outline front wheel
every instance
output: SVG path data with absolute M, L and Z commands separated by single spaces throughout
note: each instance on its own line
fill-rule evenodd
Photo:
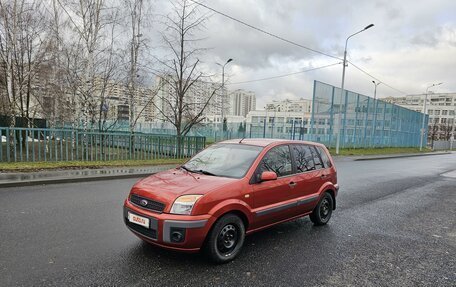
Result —
M 225 263 L 234 259 L 240 251 L 244 242 L 245 234 L 245 228 L 242 220 L 237 216 L 233 214 L 227 214 L 218 220 L 208 235 L 206 246 L 206 252 L 211 259 L 213 261 L 217 263 Z
M 310 215 L 310 219 L 314 224 L 315 225 L 325 225 L 330 219 L 332 214 L 333 208 L 334 205 L 332 196 L 327 192 L 325 192 L 323 197 L 321 198 L 319 202 Z

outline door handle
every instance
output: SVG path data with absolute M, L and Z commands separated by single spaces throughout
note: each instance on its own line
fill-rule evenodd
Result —
M 326 177 L 329 175 L 323 174 L 319 177 L 322 179 L 326 178 Z
M 292 182 L 289 183 L 289 186 L 293 188 L 294 187 L 298 184 L 297 183 L 292 181 Z

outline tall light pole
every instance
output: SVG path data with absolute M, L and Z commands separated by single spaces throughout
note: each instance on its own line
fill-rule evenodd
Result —
M 225 72 L 225 66 L 233 60 L 234 59 L 230 58 L 226 61 L 226 63 L 222 65 L 218 63 L 215 63 L 218 65 L 222 67 L 222 94 L 221 113 L 221 118 L 222 134 L 223 132 L 223 127 L 225 120 L 224 110 L 225 94 L 225 90 L 224 86 L 225 82 L 225 76 L 224 78 Z
M 372 82 L 374 85 L 374 117 L 373 124 L 372 141 L 371 139 L 372 146 L 375 146 L 375 135 L 376 127 L 377 109 L 377 102 L 376 100 L 377 86 L 381 84 L 381 82 L 376 83 L 375 80 L 372 80 Z
M 421 132 L 420 145 L 420 151 L 422 151 L 424 138 L 425 124 L 425 118 L 426 114 L 427 102 L 428 92 L 430 88 L 443 84 L 443 82 L 439 82 L 441 83 L 436 83 L 431 85 L 427 87 L 425 96 L 423 112 L 423 116 Z M 426 141 L 427 143 L 427 140 Z
M 454 118 L 453 116 L 452 134 L 451 138 L 450 139 L 450 151 L 454 150 L 453 149 L 453 143 L 456 137 L 456 107 L 454 107 L 453 114 Z
M 370 24 L 363 29 L 347 37 L 345 45 L 343 63 L 342 80 L 341 89 L 341 93 L 339 105 L 338 126 L 338 130 L 336 144 L 336 154 L 339 154 L 340 139 L 341 127 L 341 118 L 342 108 L 341 110 L 344 91 L 345 71 L 346 66 L 346 62 L 347 48 L 348 40 L 352 37 L 374 26 L 374 24 Z

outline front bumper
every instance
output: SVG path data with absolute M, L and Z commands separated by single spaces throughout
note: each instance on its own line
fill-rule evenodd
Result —
M 187 252 L 197 252 L 202 246 L 212 224 L 216 220 L 210 215 L 203 215 L 193 216 L 158 213 L 143 209 L 131 203 L 127 199 L 124 204 L 124 210 L 123 215 L 124 221 L 128 228 L 136 235 L 142 239 L 156 245 L 167 248 Z M 128 212 L 144 217 L 149 218 L 149 228 L 147 228 L 128 221 Z

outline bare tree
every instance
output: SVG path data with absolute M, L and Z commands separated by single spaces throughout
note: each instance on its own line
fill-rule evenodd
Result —
M 191 1 L 185 0 L 170 1 L 173 8 L 172 13 L 164 17 L 165 21 L 166 29 L 162 36 L 165 47 L 170 51 L 171 57 L 167 60 L 157 59 L 158 62 L 164 66 L 164 71 L 161 72 L 160 83 L 162 91 L 159 95 L 160 100 L 153 103 L 161 115 L 175 127 L 178 141 L 178 151 L 181 151 L 182 136 L 186 136 L 193 126 L 201 122 L 204 118 L 203 113 L 210 103 L 220 86 L 213 85 L 213 90 L 204 96 L 193 97 L 189 94 L 201 93 L 201 91 L 197 91 L 199 83 L 208 78 L 200 70 L 200 61 L 197 57 L 199 53 L 206 49 L 195 46 L 198 43 L 197 32 L 204 28 L 204 24 L 208 17 L 207 15 L 200 15 L 197 5 Z
M 438 139 L 439 126 L 438 121 L 439 119 L 437 118 L 436 117 L 432 123 L 432 119 L 430 119 L 430 123 L 431 123 L 428 136 L 428 140 L 432 141 L 431 142 L 431 147 L 433 147 L 434 141 L 437 137 Z
M 20 0 L 8 1 L 0 0 L 0 59 L 2 66 L 2 81 L 7 88 L 3 90 L 8 106 L 8 114 L 11 120 L 11 126 L 14 126 L 16 117 L 19 116 L 26 122 L 23 125 L 27 127 L 31 125 L 30 116 L 34 113 L 33 108 L 36 108 L 35 91 L 39 90 L 38 86 L 41 80 L 37 79 L 39 70 L 45 58 L 46 51 L 49 41 L 47 30 L 47 19 L 42 6 L 41 1 L 32 1 Z
M 129 70 L 127 83 L 129 111 L 129 120 L 130 132 L 133 133 L 135 128 L 136 123 L 135 119 L 136 113 L 136 108 L 135 97 L 138 97 L 137 80 L 139 76 L 138 72 L 138 61 L 140 49 L 142 46 L 142 29 L 144 24 L 143 20 L 144 2 L 143 0 L 124 0 L 123 3 L 127 11 L 129 20 L 130 36 L 129 50 L 130 54 L 129 61 Z
M 118 7 L 108 7 L 104 0 L 94 0 L 90 1 L 82 0 L 58 0 L 61 7 L 69 21 L 72 35 L 66 42 L 67 49 L 66 56 L 67 61 L 71 66 L 69 70 L 71 82 L 70 86 L 78 90 L 74 94 L 78 96 L 77 109 L 81 111 L 83 129 L 87 131 L 89 122 L 92 127 L 96 122 L 100 122 L 102 118 L 105 105 L 105 97 L 109 81 L 113 78 L 116 71 L 115 66 L 115 60 L 116 50 L 114 41 L 115 37 L 115 28 L 117 24 L 118 11 Z
M 449 120 L 450 119 L 446 119 L 446 121 L 441 127 L 443 138 L 443 140 L 449 141 L 451 138 L 453 127 Z

